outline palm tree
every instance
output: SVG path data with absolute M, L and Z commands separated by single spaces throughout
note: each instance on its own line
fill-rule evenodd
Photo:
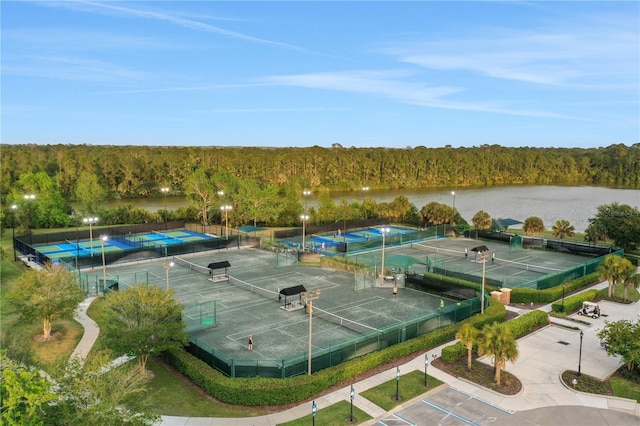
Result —
M 574 236 L 575 232 L 574 231 L 575 229 L 573 225 L 570 225 L 569 221 L 565 220 L 558 220 L 555 225 L 552 226 L 552 235 L 557 238 L 558 238 L 562 241 L 566 237 L 570 237 Z
M 625 282 L 627 278 L 629 278 L 635 273 L 635 269 L 629 260 L 619 255 L 609 255 L 599 264 L 598 271 L 601 279 L 608 281 L 609 285 L 608 290 L 608 297 L 612 299 L 613 291 L 613 287 L 620 282 Z M 626 292 L 627 288 L 625 284 L 625 300 L 627 295 Z M 633 278 L 630 284 L 634 282 L 636 278 Z
M 625 266 L 625 274 L 622 280 L 624 286 L 623 291 L 623 298 L 624 302 L 627 302 L 628 296 L 628 289 L 630 288 L 637 289 L 640 284 L 640 275 L 637 270 L 633 265 L 628 259 L 624 258 L 625 262 L 623 262 Z
M 466 346 L 468 353 L 468 361 L 467 370 L 471 372 L 472 366 L 472 353 L 473 345 L 476 341 L 478 337 L 479 333 L 478 329 L 473 325 L 468 322 L 462 325 L 455 337 Z
M 510 329 L 503 323 L 494 322 L 494 323 L 485 325 L 479 337 L 479 344 L 478 353 L 482 355 L 485 354 L 491 357 L 494 364 L 495 378 L 495 383 L 501 385 L 501 372 L 506 366 L 506 361 L 515 361 L 519 355 L 516 342 Z
M 545 231 L 545 228 L 542 220 L 538 217 L 533 216 L 527 218 L 524 223 L 523 227 L 523 231 L 528 234 L 532 235 L 536 235 L 541 234 Z

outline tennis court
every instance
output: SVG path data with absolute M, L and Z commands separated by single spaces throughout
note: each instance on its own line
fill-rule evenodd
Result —
M 73 257 L 82 257 L 101 256 L 103 252 L 107 254 L 126 251 L 141 247 L 163 247 L 208 239 L 215 239 L 215 237 L 187 230 L 175 230 L 163 232 L 153 231 L 146 233 L 119 235 L 106 235 L 104 242 L 101 235 L 97 238 L 90 239 L 90 238 L 74 240 L 67 239 L 53 244 L 36 244 L 32 247 L 52 260 L 56 260 Z
M 74 256 L 82 257 L 97 256 L 101 256 L 103 248 L 105 253 L 119 252 L 125 250 L 129 247 L 118 242 L 109 240 L 103 242 L 102 239 L 87 239 L 75 241 L 66 240 L 57 244 L 37 245 L 33 245 L 36 250 L 53 260 Z
M 170 287 L 184 306 L 185 317 L 190 330 L 200 330 L 192 334 L 200 342 L 210 346 L 236 360 L 278 360 L 300 353 L 307 353 L 308 347 L 309 315 L 305 309 L 289 310 L 283 308 L 286 302 L 298 300 L 298 296 L 283 296 L 279 291 L 288 287 L 303 286 L 307 290 L 320 291 L 319 299 L 313 301 L 313 343 L 314 351 L 370 331 L 379 331 L 391 325 L 438 310 L 441 298 L 411 289 L 400 288 L 398 298 L 393 298 L 391 288 L 372 288 L 364 292 L 354 293 L 354 274 L 325 267 L 309 266 L 290 266 L 278 269 L 275 253 L 258 249 L 243 249 L 195 255 L 183 258 L 196 266 L 188 265 L 176 258 L 133 265 L 109 266 L 108 277 L 126 277 L 144 270 L 148 273 L 149 285 L 157 285 L 162 288 Z M 229 261 L 229 281 L 211 282 L 208 263 Z M 254 341 L 254 351 L 247 350 L 248 337 L 252 333 Z M 134 283 L 120 282 L 119 289 L 125 289 Z M 455 304 L 458 300 L 443 298 L 446 305 Z M 170 259 L 175 263 L 168 271 L 165 267 Z
M 408 268 L 410 272 L 420 273 L 431 272 L 449 276 L 466 277 L 476 277 L 478 282 L 482 278 L 483 256 L 485 264 L 485 279 L 493 284 L 511 288 L 518 287 L 530 287 L 540 278 L 577 267 L 593 260 L 594 258 L 553 251 L 520 249 L 515 250 L 505 243 L 462 238 L 439 238 L 396 246 L 385 248 L 385 270 L 398 269 L 403 270 L 407 265 L 407 257 L 414 260 Z M 368 252 L 347 255 L 350 260 L 380 268 L 382 261 L 382 254 L 380 250 L 373 250 Z M 484 246 L 488 251 L 483 253 L 473 250 Z M 395 258 L 402 261 L 396 263 Z

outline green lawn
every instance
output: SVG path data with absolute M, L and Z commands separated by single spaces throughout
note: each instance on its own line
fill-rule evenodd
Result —
M 352 424 L 356 425 L 371 419 L 370 416 L 353 405 L 353 422 L 351 422 L 351 406 L 350 402 L 345 401 L 341 401 L 326 408 L 317 407 L 315 422 L 319 425 L 325 426 L 342 426 L 346 424 Z M 278 426 L 307 426 L 313 424 L 314 420 L 311 413 L 313 404 L 309 403 L 309 415 L 303 417 L 286 423 L 278 424 Z
M 235 406 L 221 403 L 206 394 L 192 383 L 156 358 L 151 357 L 148 362 L 147 369 L 152 371 L 154 376 L 149 387 L 151 391 L 151 407 L 154 412 L 164 415 L 194 417 L 214 417 L 227 418 L 250 417 L 266 415 L 268 411 L 259 407 Z
M 411 372 L 400 376 L 399 380 L 393 379 L 368 390 L 364 391 L 361 395 L 389 412 L 395 407 L 418 396 L 443 384 L 444 383 L 433 377 L 427 377 L 427 387 L 424 386 L 425 377 L 423 372 L 415 370 Z M 399 398 L 396 401 L 396 389 Z
M 620 377 L 611 377 L 610 384 L 612 389 L 615 396 L 625 398 L 631 399 L 635 400 L 640 403 L 640 384 L 625 379 Z

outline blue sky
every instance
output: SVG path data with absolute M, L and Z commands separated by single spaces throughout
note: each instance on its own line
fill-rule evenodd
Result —
M 484 144 L 545 147 L 596 147 L 640 142 L 640 9 L 638 1 L 446 2 L 424 1 L 391 2 L 151 1 L 5 1 L 1 2 L 2 143 L 216 146 L 329 146 L 336 142 L 348 147 L 478 146 Z

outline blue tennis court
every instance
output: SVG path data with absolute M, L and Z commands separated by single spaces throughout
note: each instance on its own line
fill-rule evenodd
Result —
M 147 247 L 162 247 L 209 239 L 215 239 L 215 237 L 187 230 L 175 230 L 164 232 L 153 231 L 149 233 L 132 234 L 122 237 L 111 236 L 107 235 L 107 239 L 103 241 L 102 238 L 71 240 L 67 240 L 51 244 L 34 245 L 33 248 L 47 257 L 52 260 L 71 257 L 82 257 L 101 256 L 103 252 L 106 254 L 131 250 L 142 246 Z
M 339 230 L 334 233 L 318 234 L 314 234 L 308 239 L 314 244 L 322 245 L 323 243 L 329 247 L 338 243 L 348 242 L 365 242 L 371 239 L 380 239 L 382 236 L 381 226 L 357 230 L 344 232 Z M 416 229 L 397 226 L 386 226 L 384 227 L 390 231 L 385 235 L 388 237 L 395 235 L 405 234 L 415 232 Z

